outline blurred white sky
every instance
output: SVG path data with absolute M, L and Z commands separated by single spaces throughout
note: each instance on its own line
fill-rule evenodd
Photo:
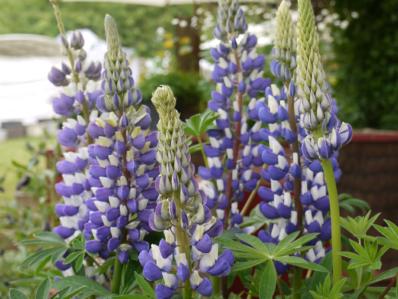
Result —
M 47 118 L 53 115 L 52 109 L 49 98 L 53 94 L 55 93 L 55 89 L 47 79 L 47 74 L 53 64 L 59 64 L 61 58 L 48 58 L 38 57 L 25 58 L 17 57 L 19 58 L 3 57 L 0 57 L 0 99 L 1 103 L 0 116 L 0 122 L 8 120 L 21 120 L 26 123 L 32 123 L 39 118 Z
M 17 120 L 27 124 L 32 123 L 42 118 L 49 118 L 54 115 L 51 104 L 51 98 L 58 94 L 59 90 L 50 83 L 47 78 L 48 73 L 52 66 L 57 66 L 59 67 L 64 58 L 60 56 L 46 57 L 24 57 L 0 56 L 0 101 L 1 105 L 0 112 L 0 123 L 9 120 Z M 88 30 L 80 30 L 85 38 L 85 48 L 88 53 L 89 60 L 102 61 L 106 49 L 106 45 L 104 41 L 97 38 L 95 34 Z M 13 35 L 11 39 L 18 39 L 18 35 Z M 34 41 L 28 40 L 30 47 Z M 133 65 L 137 72 L 138 65 Z M 26 37 L 21 35 L 21 39 Z M 36 39 L 40 40 L 39 35 Z M 3 40 L 1 42 L 8 42 Z

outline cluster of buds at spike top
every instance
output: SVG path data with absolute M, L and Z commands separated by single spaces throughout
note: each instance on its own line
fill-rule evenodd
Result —
M 61 37 L 63 45 L 69 57 L 71 63 L 74 63 L 70 65 L 63 63 L 60 68 L 53 67 L 48 75 L 48 79 L 56 86 L 66 86 L 73 82 L 80 81 L 86 83 L 90 80 L 97 81 L 101 75 L 101 63 L 87 62 L 87 53 L 83 48 L 84 44 L 84 40 L 81 32 L 77 31 L 73 33 L 69 42 L 64 36 Z
M 206 204 L 206 196 L 199 191 L 194 176 L 194 167 L 191 163 L 188 139 L 185 135 L 183 125 L 175 108 L 176 101 L 170 87 L 162 86 L 157 89 L 153 95 L 152 101 L 159 114 L 158 130 L 159 134 L 159 142 L 157 152 L 157 159 L 160 165 L 160 174 L 156 182 L 156 187 L 159 193 L 156 208 L 150 217 L 150 225 L 152 229 L 164 232 L 164 237 L 158 245 L 152 245 L 150 250 L 140 252 L 139 259 L 143 267 L 143 273 L 146 279 L 158 282 L 155 290 L 158 298 L 171 298 L 182 284 L 203 296 L 210 296 L 212 292 L 212 284 L 208 276 L 226 276 L 230 271 L 233 261 L 232 253 L 227 250 L 219 255 L 218 244 L 214 244 L 212 239 L 221 233 L 223 227 L 222 222 L 214 217 Z
M 302 150 L 303 154 L 307 159 L 312 160 L 318 159 L 325 160 L 329 159 L 338 151 L 340 147 L 346 144 L 350 141 L 352 134 L 352 129 L 350 125 L 338 120 L 337 115 L 337 108 L 334 100 L 330 95 L 328 84 L 327 84 L 319 50 L 319 38 L 316 30 L 315 19 L 312 7 L 311 2 L 307 0 L 301 0 L 297 3 L 300 17 L 298 22 L 297 73 L 297 79 L 299 90 L 299 105 L 300 124 L 308 133 L 304 139 L 302 145 Z
M 91 195 L 90 188 L 87 177 L 88 158 L 87 147 L 89 140 L 87 132 L 87 125 L 91 117 L 95 117 L 97 113 L 95 104 L 101 92 L 97 88 L 96 81 L 100 78 L 101 64 L 92 62 L 88 63 L 86 57 L 86 53 L 83 48 L 84 42 L 81 32 L 74 32 L 69 43 L 63 36 L 63 44 L 70 63 L 62 63 L 61 69 L 53 67 L 48 76 L 49 80 L 56 86 L 60 87 L 61 91 L 52 101 L 54 110 L 63 120 L 62 128 L 58 133 L 58 141 L 64 148 L 63 159 L 57 163 L 56 167 L 58 172 L 62 175 L 62 181 L 56 184 L 55 188 L 58 194 L 62 196 L 63 202 L 56 205 L 55 210 L 60 220 L 60 225 L 54 228 L 54 232 L 68 241 L 72 239 L 82 231 L 87 219 L 87 209 L 84 203 Z
M 88 129 L 93 142 L 88 149 L 90 159 L 89 180 L 93 197 L 85 202 L 89 210 L 89 219 L 84 228 L 84 235 L 86 239 L 86 251 L 95 254 L 99 254 L 103 259 L 115 252 L 121 263 L 126 263 L 129 258 L 129 251 L 134 248 L 138 251 L 149 248 L 143 238 L 149 230 L 148 221 L 149 215 L 155 206 L 157 197 L 154 183 L 159 171 L 156 162 L 156 152 L 157 138 L 156 133 L 151 130 L 151 120 L 148 107 L 140 105 L 141 95 L 135 88 L 128 62 L 119 42 L 116 24 L 110 16 L 105 17 L 105 27 L 108 49 L 105 58 L 102 86 L 103 96 L 99 98 L 97 105 L 102 112 L 101 116 L 91 122 Z
M 86 141 L 86 128 L 89 120 L 90 114 L 95 108 L 95 104 L 100 92 L 97 88 L 96 84 L 92 84 L 100 79 L 101 71 L 101 64 L 98 62 L 92 62 L 88 61 L 86 52 L 83 48 L 84 44 L 84 40 L 82 34 L 78 31 L 73 32 L 69 42 L 63 35 L 61 38 L 70 64 L 63 62 L 60 68 L 52 67 L 48 75 L 48 79 L 56 86 L 62 87 L 62 92 L 52 100 L 54 112 L 61 116 L 67 118 L 58 134 L 58 140 L 61 145 L 71 148 L 76 148 Z
M 276 17 L 276 30 L 274 44 L 272 51 L 273 60 L 271 62 L 271 73 L 277 78 L 287 82 L 291 81 L 296 65 L 296 50 L 295 29 L 293 25 L 288 3 L 284 0 L 283 0 L 278 9 Z
M 209 109 L 217 113 L 218 117 L 215 122 L 217 128 L 207 131 L 209 144 L 204 146 L 204 150 L 207 157 L 208 167 L 199 167 L 199 174 L 203 180 L 201 185 L 209 196 L 207 204 L 209 208 L 216 210 L 217 214 L 229 227 L 242 222 L 242 218 L 237 207 L 238 202 L 243 198 L 244 191 L 252 191 L 256 186 L 259 176 L 256 172 L 252 171 L 253 165 L 261 166 L 261 159 L 251 154 L 252 148 L 261 134 L 258 128 L 251 129 L 248 123 L 248 114 L 259 93 L 264 92 L 270 81 L 262 77 L 265 60 L 264 56 L 256 53 L 257 37 L 247 32 L 247 25 L 243 11 L 236 0 L 232 1 L 220 1 L 218 13 L 218 23 L 214 31 L 214 35 L 219 41 L 219 45 L 210 51 L 215 63 L 212 79 L 217 83 L 216 88 L 212 93 L 212 97 L 208 104 Z M 247 102 L 251 103 L 247 109 Z

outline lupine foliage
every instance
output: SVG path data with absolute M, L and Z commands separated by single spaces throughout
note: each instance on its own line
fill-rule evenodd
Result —
M 156 132 L 149 108 L 141 104 L 141 93 L 134 85 L 131 68 L 122 49 L 115 21 L 109 16 L 104 17 L 108 49 L 104 57 L 101 88 L 88 84 L 100 78 L 100 64 L 87 64 L 81 34 L 74 33 L 70 42 L 62 38 L 70 62 L 50 71 L 49 78 L 56 86 L 62 86 L 62 92 L 54 101 L 54 110 L 62 116 L 63 124 L 58 135 L 64 154 L 57 167 L 62 177 L 56 188 L 63 201 L 55 207 L 61 223 L 53 232 L 42 232 L 24 243 L 39 248 L 22 265 L 34 269 L 43 279 L 35 293 L 35 298 L 47 298 L 52 287 L 55 295 L 51 298 L 253 298 L 366 298 L 396 296 L 398 288 L 394 285 L 398 267 L 380 273 L 382 256 L 390 249 L 398 250 L 398 226 L 386 220 L 386 226 L 375 225 L 378 215 L 372 216 L 370 211 L 364 216 L 340 218 L 336 181 L 341 175 L 337 160 L 338 150 L 351 139 L 351 126 L 338 120 L 336 104 L 331 95 L 322 66 L 313 12 L 309 0 L 298 0 L 299 19 L 296 25 L 293 21 L 288 3 L 283 0 L 278 10 L 275 41 L 269 66 L 274 79 L 264 78 L 265 57 L 256 54 L 257 37 L 249 32 L 243 10 L 237 0 L 220 0 L 215 34 L 218 44 L 211 52 L 215 62 L 212 77 L 215 84 L 206 112 L 194 116 L 184 124 L 176 107 L 176 100 L 170 87 L 161 85 L 153 93 L 152 102 L 159 116 Z M 350 213 L 366 208 L 367 204 L 343 194 L 339 203 Z M 193 152 L 201 152 L 205 164 L 197 170 L 191 159 Z M 10 298 L 27 298 L 18 289 L 10 289 Z M 54 5 L 60 32 L 64 34 L 58 6 Z M 55 263 L 62 272 L 45 272 L 48 266 Z M 341 227 L 348 235 L 341 247 Z M 385 288 L 377 288 L 373 285 L 390 280 Z M 373 227 L 380 235 L 369 235 Z

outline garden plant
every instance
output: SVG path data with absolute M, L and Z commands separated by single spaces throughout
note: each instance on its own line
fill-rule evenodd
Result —
M 258 298 L 262 299 L 279 298 L 398 298 L 397 268 L 385 269 L 380 261 L 388 250 L 398 250 L 398 226 L 388 220 L 382 225 L 375 224 L 379 215 L 371 215 L 366 203 L 343 194 L 339 196 L 336 184 L 342 174 L 338 162 L 339 150 L 351 140 L 352 127 L 338 118 L 338 109 L 322 65 L 315 19 L 310 0 L 297 0 L 298 20 L 293 22 L 289 2 L 282 0 L 276 14 L 276 29 L 272 54 L 268 59 L 256 52 L 257 37 L 250 32 L 243 9 L 237 0 L 220 0 L 214 36 L 218 44 L 209 51 L 214 61 L 212 76 L 213 86 L 207 110 L 184 121 L 176 109 L 178 101 L 170 87 L 163 85 L 152 91 L 151 103 L 145 102 L 135 83 L 114 19 L 106 14 L 104 23 L 107 49 L 103 62 L 92 62 L 84 47 L 84 40 L 80 31 L 66 36 L 57 0 L 49 0 L 53 7 L 66 58 L 62 65 L 51 68 L 48 78 L 60 91 L 51 103 L 62 124 L 57 136 L 63 154 L 55 166 L 59 175 L 55 188 L 60 200 L 54 208 L 59 222 L 48 231 L 38 232 L 23 242 L 34 251 L 21 266 L 31 269 L 40 282 L 31 294 L 24 286 L 8 290 L 11 299 L 36 298 L 115 298 L 124 299 L 147 298 Z M 271 68 L 272 78 L 264 78 L 265 68 Z

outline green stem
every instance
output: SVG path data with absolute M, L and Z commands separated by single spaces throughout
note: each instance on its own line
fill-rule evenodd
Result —
M 218 277 L 212 277 L 213 292 L 213 296 L 217 298 L 220 297 L 221 293 L 220 282 L 220 278 Z
M 300 299 L 300 292 L 299 292 L 301 285 L 301 273 L 302 275 L 301 269 L 297 268 L 294 269 L 293 283 L 293 287 L 292 298 L 295 299 Z
M 330 211 L 332 228 L 332 253 L 333 275 L 333 280 L 336 284 L 342 277 L 342 259 L 340 254 L 342 246 L 341 243 L 340 213 L 339 208 L 338 195 L 336 183 L 332 164 L 330 160 L 322 160 L 321 163 L 324 171 L 324 175 L 328 191 L 329 198 L 330 204 Z
M 122 266 L 117 256 L 115 256 L 114 269 L 111 285 L 111 287 L 112 293 L 117 294 L 119 293 L 120 287 L 122 270 Z
M 251 193 L 244 206 L 241 211 L 241 215 L 244 216 L 249 212 L 249 207 L 250 209 L 251 204 L 255 198 L 255 197 L 260 186 L 262 181 L 262 179 L 259 179 L 254 190 Z
M 54 14 L 54 15 L 56 19 L 58 30 L 61 36 L 66 41 L 65 30 L 61 14 L 59 7 L 59 1 L 57 0 L 49 0 L 53 8 Z M 72 76 L 73 82 L 78 83 L 79 83 L 79 76 L 75 69 L 74 59 L 73 54 L 69 46 L 70 45 L 64 45 L 66 52 L 70 65 Z
M 209 168 L 208 161 L 207 157 L 204 151 L 203 144 L 203 142 L 200 136 L 199 137 L 198 135 L 197 140 L 200 145 L 200 148 L 204 163 L 206 168 Z
M 279 279 L 281 278 L 277 279 L 277 288 L 280 295 L 282 299 L 286 298 L 285 297 L 285 295 L 282 288 L 281 279 Z
M 187 238 L 186 232 L 182 227 L 181 225 L 182 221 L 182 210 L 183 208 L 180 199 L 179 192 L 175 192 L 174 196 L 176 205 L 177 222 L 175 228 L 176 228 L 176 232 L 177 246 L 180 246 L 181 250 L 181 252 L 185 254 L 190 272 L 191 272 L 190 250 L 188 240 L 188 236 Z M 187 279 L 184 285 L 184 289 L 183 296 L 184 299 L 191 299 L 192 297 L 192 290 L 189 279 Z

